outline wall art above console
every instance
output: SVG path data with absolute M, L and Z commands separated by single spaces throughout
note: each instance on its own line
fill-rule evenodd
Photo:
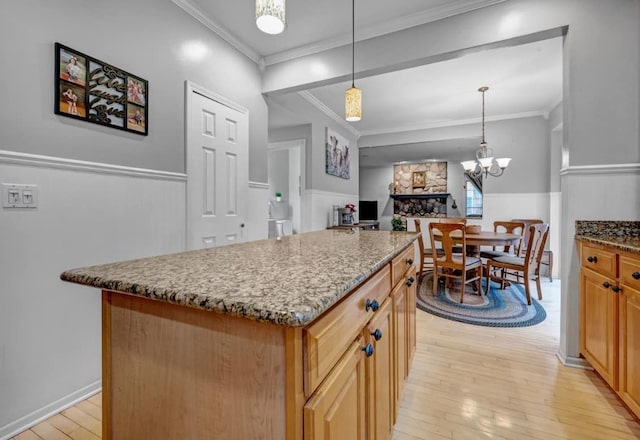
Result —
M 144 135 L 148 135 L 148 113 L 149 91 L 148 81 L 109 64 L 70 48 L 59 43 L 55 43 L 55 113 L 61 115 L 127 131 Z

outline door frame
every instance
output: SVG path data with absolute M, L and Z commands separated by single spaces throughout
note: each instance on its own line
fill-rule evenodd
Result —
M 307 207 L 306 174 L 306 139 L 301 138 L 287 141 L 268 143 L 268 152 L 282 150 L 291 150 L 298 149 L 299 153 L 300 161 L 299 165 L 300 169 L 299 195 L 300 201 L 300 223 L 298 233 L 307 232 L 311 230 L 308 224 L 309 219 L 308 214 L 308 210 L 303 208 Z
M 234 110 L 247 115 L 247 124 L 249 124 L 249 113 L 248 109 L 190 80 L 185 80 L 185 98 L 184 121 L 184 169 L 187 177 L 185 187 L 185 247 L 188 248 L 189 233 L 191 229 L 191 220 L 189 212 L 188 194 L 189 188 L 189 171 L 188 167 L 189 161 L 189 145 L 192 140 L 190 132 L 192 112 L 191 109 L 193 98 L 193 93 L 196 93 L 230 108 Z M 248 237 L 248 232 L 245 227 L 242 232 L 243 236 L 242 238 L 243 242 Z M 245 224 L 249 217 L 248 206 L 245 209 Z M 249 142 L 247 145 L 247 164 L 249 161 Z M 249 177 L 247 174 L 247 188 L 248 190 Z M 248 132 L 250 127 L 247 127 Z

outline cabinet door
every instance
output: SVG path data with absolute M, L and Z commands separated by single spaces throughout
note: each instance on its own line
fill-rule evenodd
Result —
M 304 428 L 306 440 L 341 440 L 345 439 L 366 440 L 366 416 L 365 363 L 362 349 L 364 341 L 361 335 L 348 349 L 325 380 L 308 401 L 304 408 Z
M 626 285 L 622 285 L 620 301 L 620 358 L 619 391 L 620 396 L 636 415 L 640 415 L 640 371 L 637 369 L 640 364 L 640 291 L 631 288 Z
M 617 363 L 618 341 L 617 337 L 618 315 L 618 296 L 608 286 L 616 283 L 610 279 L 586 268 L 581 269 L 581 330 L 580 338 L 581 352 L 591 365 L 613 388 L 617 390 Z
M 417 302 L 416 298 L 417 290 L 417 277 L 413 276 L 416 270 L 412 268 L 409 272 L 407 283 L 407 341 L 407 376 L 416 349 L 416 306 Z
M 392 301 L 388 297 L 366 328 L 365 342 L 368 338 L 375 349 L 373 354 L 366 359 L 367 398 L 368 408 L 368 423 L 369 431 L 368 440 L 387 440 L 391 438 L 394 421 L 394 384 L 393 375 L 394 365 L 393 361 L 392 324 Z
M 407 285 L 401 282 L 396 287 L 392 293 L 393 317 L 394 365 L 394 392 L 395 396 L 394 409 L 394 421 L 397 414 L 397 410 L 402 394 L 407 373 L 407 348 L 406 343 L 407 339 L 406 335 L 408 318 L 407 311 Z

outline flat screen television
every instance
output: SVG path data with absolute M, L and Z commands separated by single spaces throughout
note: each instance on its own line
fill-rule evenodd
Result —
M 366 201 L 360 200 L 359 203 L 359 218 L 358 218 L 360 222 L 374 221 L 378 221 L 378 201 Z

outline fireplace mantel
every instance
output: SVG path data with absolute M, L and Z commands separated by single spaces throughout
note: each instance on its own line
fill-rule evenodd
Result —
M 420 199 L 441 198 L 448 198 L 450 195 L 450 193 L 421 193 L 419 194 L 392 194 L 389 196 L 395 200 Z

